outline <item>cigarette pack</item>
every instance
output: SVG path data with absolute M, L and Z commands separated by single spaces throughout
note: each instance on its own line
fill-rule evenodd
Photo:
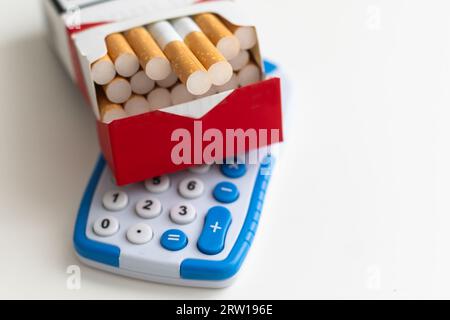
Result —
M 91 107 L 96 118 L 100 146 L 118 185 L 125 185 L 185 169 L 191 166 L 222 161 L 229 158 L 234 158 L 251 150 L 258 149 L 283 141 L 280 78 L 268 78 L 264 76 L 264 65 L 258 43 L 248 51 L 263 76 L 262 81 L 229 90 L 200 97 L 194 100 L 140 114 L 122 118 L 107 123 L 103 120 L 98 87 L 94 82 L 91 70 L 93 64 L 107 57 L 108 51 L 105 38 L 113 34 L 125 34 L 129 30 L 168 20 L 211 13 L 223 20 L 226 26 L 255 26 L 252 21 L 242 16 L 237 4 L 232 1 L 167 0 L 44 0 L 44 4 L 50 41 L 63 64 Z M 240 63 L 233 63 L 233 67 Z

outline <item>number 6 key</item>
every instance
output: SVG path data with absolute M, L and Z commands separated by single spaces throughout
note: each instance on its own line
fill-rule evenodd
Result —
M 195 199 L 201 197 L 203 194 L 205 189 L 204 185 L 202 181 L 198 179 L 185 179 L 180 183 L 179 188 L 179 192 L 181 196 L 187 199 Z

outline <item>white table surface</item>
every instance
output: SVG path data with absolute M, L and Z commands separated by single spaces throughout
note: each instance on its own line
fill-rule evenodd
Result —
M 143 298 L 147 299 L 372 298 L 450 298 L 450 26 L 448 1 L 339 0 L 269 1 L 246 0 L 240 1 L 258 20 L 265 55 L 277 59 L 291 75 L 298 100 L 291 118 L 294 125 L 270 193 L 258 235 L 237 283 L 229 289 L 216 291 L 173 287 L 126 279 L 82 266 L 75 257 L 71 242 L 73 225 L 81 197 L 99 153 L 93 116 L 46 44 L 43 19 L 36 0 L 1 2 L 0 19 L 0 159 L 0 298 Z M 68 290 L 66 268 L 71 265 L 81 265 L 82 285 L 81 290 Z

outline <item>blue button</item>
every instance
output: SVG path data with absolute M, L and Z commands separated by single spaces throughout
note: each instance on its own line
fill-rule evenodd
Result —
M 170 251 L 179 251 L 183 249 L 187 246 L 188 242 L 188 238 L 187 237 L 182 231 L 178 230 L 170 230 L 166 232 L 165 232 L 161 238 L 161 245 L 166 249 Z
M 264 63 L 264 67 L 266 74 L 270 75 L 271 74 L 277 71 L 278 69 L 277 65 L 269 61 L 265 60 Z
M 233 183 L 227 182 L 223 182 L 219 184 L 218 184 L 214 190 L 213 194 L 215 199 L 220 202 L 222 203 L 229 204 L 234 202 L 239 198 L 240 194 L 238 188 Z
M 262 160 L 261 165 L 262 168 L 267 168 L 272 166 L 273 164 L 273 156 L 270 154 L 268 155 Z
M 247 166 L 244 164 L 225 164 L 221 166 L 221 170 L 224 175 L 229 178 L 234 179 L 240 178 L 244 176 L 247 172 Z
M 203 253 L 207 255 L 216 255 L 220 253 L 224 250 L 225 242 L 228 230 L 232 222 L 232 218 L 231 214 L 229 210 L 223 207 L 218 206 L 210 209 L 206 217 L 205 224 L 197 245 L 199 250 Z

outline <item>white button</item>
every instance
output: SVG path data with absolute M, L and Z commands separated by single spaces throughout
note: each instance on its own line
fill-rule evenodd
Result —
M 152 193 L 162 193 L 166 191 L 170 188 L 170 178 L 167 176 L 163 176 L 159 177 L 156 177 L 152 179 L 146 180 L 145 185 L 148 191 Z
M 145 224 L 139 224 L 130 228 L 127 233 L 127 239 L 132 243 L 138 245 L 142 245 L 147 243 L 151 241 L 153 237 L 153 231 L 151 227 L 149 225 Z
M 93 228 L 95 233 L 96 234 L 101 237 L 108 237 L 112 236 L 118 232 L 119 230 L 119 223 L 117 219 L 113 217 L 105 217 L 96 221 Z
M 196 210 L 192 205 L 184 203 L 177 206 L 172 209 L 170 213 L 170 216 L 173 222 L 174 222 L 181 225 L 186 225 L 191 223 L 195 220 L 197 215 Z
M 201 166 L 192 167 L 188 170 L 191 172 L 197 174 L 205 174 L 209 172 L 211 167 L 211 165 L 199 165 Z
M 180 183 L 179 187 L 179 191 L 181 195 L 185 198 L 190 199 L 195 199 L 201 197 L 204 192 L 204 186 L 203 182 L 198 179 L 185 179 Z
M 157 199 L 150 197 L 144 199 L 139 202 L 138 203 L 136 207 L 136 211 L 139 216 L 144 219 L 152 219 L 158 217 L 162 212 L 162 206 L 161 202 Z
M 106 193 L 104 197 L 103 198 L 103 204 L 106 209 L 110 211 L 120 211 L 124 209 L 125 209 L 128 204 L 128 196 L 125 192 L 119 191 L 111 191 L 107 193 Z

